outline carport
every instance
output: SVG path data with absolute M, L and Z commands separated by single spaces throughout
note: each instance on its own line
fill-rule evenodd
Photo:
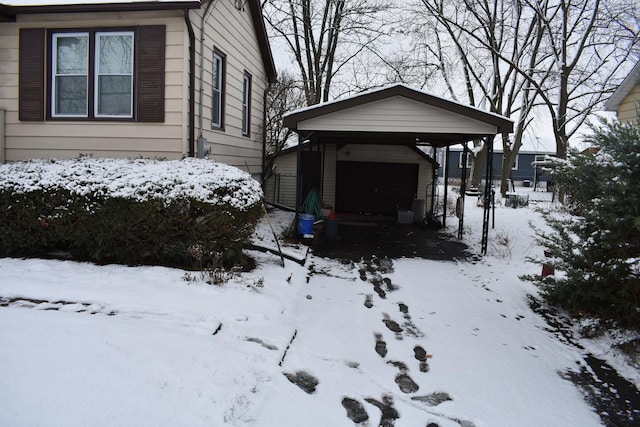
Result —
M 300 212 L 303 200 L 303 187 L 308 188 L 311 183 L 319 188 L 325 197 L 332 200 L 337 210 L 347 211 L 362 208 L 372 209 L 371 200 L 376 200 L 374 209 L 386 210 L 411 196 L 428 198 L 436 184 L 437 176 L 434 172 L 429 185 L 425 185 L 421 170 L 419 156 L 431 152 L 431 162 L 437 167 L 434 161 L 436 148 L 444 148 L 448 160 L 450 146 L 460 144 L 466 148 L 468 141 L 483 140 L 488 146 L 490 160 L 493 153 L 493 141 L 496 135 L 513 132 L 513 122 L 504 117 L 432 95 L 400 84 L 396 84 L 343 99 L 298 110 L 286 115 L 283 124 L 298 135 L 297 155 L 296 210 Z M 488 161 L 485 176 L 485 207 L 482 238 L 482 252 L 486 252 L 488 234 L 489 212 L 492 176 L 491 161 Z M 462 238 L 463 215 L 459 215 L 458 238 Z M 463 177 L 459 203 L 464 203 L 465 181 Z M 416 162 L 404 160 L 411 152 L 415 153 Z M 443 204 L 443 226 L 446 219 L 446 203 Z M 445 169 L 445 184 L 449 183 Z M 443 196 L 447 197 L 447 185 Z M 433 209 L 433 201 L 427 210 Z M 350 155 L 358 160 L 352 161 Z

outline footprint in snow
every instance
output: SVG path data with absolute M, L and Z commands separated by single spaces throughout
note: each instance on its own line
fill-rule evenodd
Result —
M 388 329 L 396 334 L 396 339 L 401 340 L 402 340 L 402 336 L 401 333 L 403 332 L 403 328 L 396 322 L 390 319 L 388 315 L 384 312 L 383 317 L 384 315 L 383 322 Z
M 363 405 L 358 401 L 354 399 L 347 397 L 343 397 L 342 404 L 345 409 L 347 413 L 347 417 L 352 421 L 357 424 L 367 421 L 369 417 Z
M 383 358 L 386 356 L 387 352 L 387 345 L 382 336 L 380 333 L 376 333 L 375 336 L 376 340 L 375 347 L 375 351 Z
M 420 362 L 419 366 L 421 372 L 428 372 L 429 370 L 429 366 L 427 360 L 432 357 L 432 356 L 425 351 L 423 347 L 422 347 L 418 345 L 414 347 L 414 358 Z
M 373 306 L 373 301 L 372 296 L 373 295 L 369 294 L 367 295 L 366 296 L 366 300 L 365 298 L 364 306 L 368 308 L 372 308 Z
M 396 361 L 390 361 L 387 363 L 397 367 L 401 372 L 396 376 L 395 381 L 398 386 L 403 393 L 413 393 L 419 390 L 419 386 L 408 374 L 409 370 L 407 366 L 404 362 Z
M 285 377 L 291 382 L 296 385 L 304 391 L 309 394 L 311 394 L 315 392 L 319 382 L 317 378 L 305 371 L 297 371 L 294 373 L 284 373 Z
M 399 418 L 400 416 L 398 412 L 395 408 L 393 398 L 391 395 L 386 394 L 382 396 L 382 402 L 372 398 L 366 398 L 365 401 L 379 408 L 381 412 L 380 427 L 393 427 L 395 423 L 395 420 Z

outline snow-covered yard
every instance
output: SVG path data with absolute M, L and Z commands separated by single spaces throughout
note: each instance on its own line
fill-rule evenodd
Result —
M 602 426 L 601 418 L 565 374 L 588 369 L 582 357 L 586 351 L 607 359 L 637 386 L 640 382 L 638 372 L 595 343 L 583 351 L 550 331 L 544 319 L 530 309 L 528 295 L 537 295 L 532 284 L 518 280 L 518 275 L 538 272 L 539 267 L 523 260 L 542 252 L 533 242 L 528 222 L 541 220 L 531 208 L 514 209 L 498 207 L 488 255 L 477 262 L 442 262 L 417 259 L 399 259 L 347 264 L 309 254 L 304 266 L 288 260 L 282 269 L 279 256 L 253 252 L 258 268 L 219 287 L 185 279 L 185 271 L 160 267 L 99 266 L 65 261 L 0 259 L 0 426 L 245 426 L 268 427 L 297 426 L 479 426 Z M 481 208 L 467 202 L 465 240 L 477 251 L 481 226 Z M 270 232 L 260 226 L 256 239 L 267 245 Z M 287 223 L 288 214 L 274 213 L 275 224 Z M 303 248 L 285 247 L 287 253 L 301 252 Z M 383 283 L 384 292 L 374 290 L 374 283 Z

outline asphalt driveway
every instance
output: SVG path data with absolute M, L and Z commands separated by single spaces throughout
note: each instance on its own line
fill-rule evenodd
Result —
M 451 261 L 468 259 L 473 256 L 468 247 L 464 242 L 434 226 L 419 224 L 398 224 L 394 218 L 382 217 L 356 217 L 352 218 L 341 218 L 339 222 L 337 236 L 333 238 L 324 238 L 322 224 L 315 224 L 314 229 L 314 239 L 307 242 L 312 248 L 315 255 L 330 258 L 357 261 L 374 257 L 381 258 L 418 258 Z

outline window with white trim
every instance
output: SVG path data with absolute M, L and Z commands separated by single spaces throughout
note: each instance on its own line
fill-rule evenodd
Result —
M 95 32 L 61 33 L 52 33 L 51 115 L 55 118 L 86 118 L 90 117 L 103 118 L 133 118 L 133 103 L 134 31 L 95 31 Z
M 214 50 L 213 57 L 213 71 L 212 112 L 212 127 L 214 128 L 223 129 L 224 125 L 224 85 L 225 63 L 225 56 L 219 50 Z
M 96 57 L 95 90 L 96 96 L 94 97 L 96 117 L 132 117 L 133 113 L 133 32 L 115 32 L 111 33 L 96 33 Z
M 52 76 L 52 117 L 87 117 L 88 113 L 89 53 L 89 33 L 65 33 L 53 35 Z
M 242 115 L 242 134 L 245 136 L 249 136 L 250 132 L 250 125 L 251 103 L 251 87 L 252 77 L 249 73 L 245 71 L 243 79 L 243 92 Z
M 467 157 L 466 164 L 467 162 L 466 168 L 471 168 L 473 164 L 473 155 L 470 151 L 468 154 L 467 152 Z M 461 170 L 463 168 L 463 164 L 464 152 L 459 152 L 458 165 Z

